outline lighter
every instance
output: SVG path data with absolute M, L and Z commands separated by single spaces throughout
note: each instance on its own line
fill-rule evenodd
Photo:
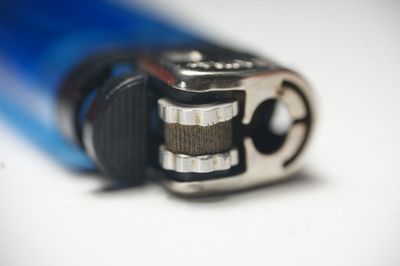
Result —
M 315 115 L 313 93 L 308 84 L 295 72 L 281 66 L 270 59 L 224 47 L 210 42 L 137 10 L 124 10 L 112 3 L 94 2 L 85 6 L 54 4 L 50 2 L 40 9 L 40 19 L 57 25 L 33 27 L 42 36 L 30 47 L 2 60 L 5 70 L 22 68 L 16 79 L 11 75 L 1 77 L 2 108 L 6 115 L 26 129 L 26 124 L 45 138 L 42 142 L 52 149 L 57 146 L 57 154 L 75 166 L 90 167 L 92 161 L 109 177 L 131 183 L 142 183 L 146 178 L 147 170 L 152 170 L 172 192 L 187 195 L 202 195 L 246 189 L 285 178 L 297 171 L 314 127 Z M 19 9 L 15 12 L 13 3 L 0 29 L 11 41 L 2 41 L 3 52 L 20 48 L 20 38 L 27 37 L 26 28 L 37 22 Z M 80 150 L 64 141 L 64 137 L 77 144 Z M 24 7 L 30 5 L 37 8 L 37 4 L 24 1 Z M 87 19 L 89 8 L 94 17 Z M 21 95 L 30 98 L 21 102 Z M 42 50 L 38 58 L 37 53 L 38 46 Z M 40 109 L 36 108 L 39 103 L 45 103 Z M 92 159 L 86 160 L 85 152 Z M 7 87 L 12 84 L 18 89 Z

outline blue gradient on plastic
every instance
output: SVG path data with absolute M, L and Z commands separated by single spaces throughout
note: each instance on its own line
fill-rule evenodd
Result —
M 89 0 L 84 1 L 64 0 L 58 1 L 44 0 L 40 1 L 24 0 L 14 0 L 0 3 L 0 113 L 26 136 L 66 165 L 81 169 L 90 169 L 94 167 L 83 151 L 66 141 L 59 133 L 56 115 L 57 91 L 62 80 L 69 71 L 81 60 L 88 55 L 109 49 L 122 48 L 135 48 L 153 46 L 172 46 L 178 44 L 202 42 L 198 38 L 164 22 L 138 9 L 126 8 L 108 2 Z

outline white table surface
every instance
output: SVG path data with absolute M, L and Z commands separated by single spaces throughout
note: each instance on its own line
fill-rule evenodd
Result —
M 273 57 L 303 73 L 312 83 L 318 94 L 319 110 L 319 125 L 304 168 L 299 177 L 291 181 L 243 193 L 201 200 L 185 200 L 172 196 L 156 183 L 141 188 L 109 193 L 98 192 L 102 184 L 96 175 L 78 174 L 67 170 L 21 137 L 0 119 L 0 265 L 4 266 L 153 265 L 333 265 L 378 265 L 393 266 L 400 265 L 400 62 L 400 1 L 266 1 L 160 0 L 147 3 L 211 36 Z

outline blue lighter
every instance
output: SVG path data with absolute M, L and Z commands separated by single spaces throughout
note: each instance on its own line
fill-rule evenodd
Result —
M 77 169 L 99 169 L 108 177 L 131 184 L 141 184 L 152 172 L 171 190 L 184 195 L 199 195 L 245 189 L 288 177 L 299 168 L 299 162 L 309 141 L 315 121 L 313 94 L 308 84 L 296 73 L 279 65 L 270 59 L 231 49 L 198 36 L 137 9 L 106 1 L 40 1 L 19 0 L 0 4 L 0 113 L 23 133 L 63 163 Z

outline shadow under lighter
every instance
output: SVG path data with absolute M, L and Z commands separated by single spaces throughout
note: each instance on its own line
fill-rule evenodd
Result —
M 0 79 L 0 111 L 25 132 L 63 161 L 75 167 L 87 169 L 93 168 L 92 161 L 109 177 L 135 184 L 144 182 L 147 168 L 153 170 L 170 190 L 184 195 L 202 195 L 250 188 L 285 178 L 299 169 L 301 159 L 313 131 L 315 119 L 313 92 L 305 81 L 296 73 L 281 66 L 269 59 L 215 45 L 149 15 L 138 9 L 125 10 L 121 7 L 107 2 L 87 1 L 78 5 L 65 2 L 36 3 L 26 0 L 13 4 L 2 4 L 0 34 L 5 37 L 0 42 L 0 65 L 2 72 Z

